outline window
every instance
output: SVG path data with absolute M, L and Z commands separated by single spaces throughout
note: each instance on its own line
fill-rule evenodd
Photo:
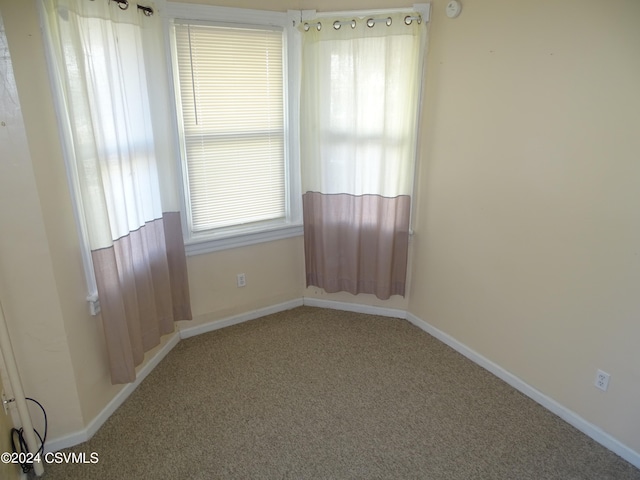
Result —
M 291 107 L 287 98 L 289 80 L 287 74 L 287 34 L 282 25 L 250 25 L 183 20 L 175 20 L 173 27 L 174 51 L 174 77 L 178 121 L 181 143 L 186 239 L 188 253 L 197 253 L 301 234 L 299 175 L 296 144 L 289 133 Z

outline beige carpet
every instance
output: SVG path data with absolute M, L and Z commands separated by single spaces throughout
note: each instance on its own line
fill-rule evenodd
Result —
M 640 479 L 640 471 L 476 365 L 404 320 L 303 307 L 181 341 L 89 442 L 75 447 L 72 452 L 99 453 L 98 465 L 48 465 L 45 479 L 394 479 L 596 479 Z

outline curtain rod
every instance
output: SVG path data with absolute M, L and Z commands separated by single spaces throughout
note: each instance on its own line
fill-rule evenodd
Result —
M 366 25 L 370 28 L 374 27 L 378 23 L 384 23 L 389 27 L 392 23 L 392 19 L 390 16 L 385 18 L 375 18 L 371 17 L 366 20 Z M 339 30 L 344 25 L 348 25 L 352 28 L 356 28 L 357 21 L 353 19 L 349 21 L 334 21 L 332 25 L 335 30 Z M 415 20 L 418 24 L 422 24 L 422 15 L 408 15 L 404 17 L 404 23 L 409 26 Z M 322 22 L 319 21 L 315 23 L 304 23 L 303 27 L 305 31 L 309 31 L 313 27 L 320 31 L 322 28 Z
M 151 7 L 141 5 L 137 4 L 138 9 L 143 11 L 143 12 L 146 16 L 150 16 L 153 15 L 154 11 Z M 108 1 L 113 1 L 117 3 L 119 8 L 122 10 L 124 10 L 128 9 L 129 5 L 129 0 L 110 0 Z

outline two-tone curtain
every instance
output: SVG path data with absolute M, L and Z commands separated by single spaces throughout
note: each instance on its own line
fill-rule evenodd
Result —
M 174 321 L 191 318 L 189 294 L 177 188 L 174 182 L 175 148 L 172 142 L 166 61 L 161 19 L 131 3 L 102 0 L 44 0 L 46 34 L 51 55 L 51 72 L 57 91 L 61 128 L 71 182 L 78 204 L 79 220 L 90 248 L 108 351 L 112 383 L 125 383 L 135 380 L 135 367 L 143 361 L 144 353 L 159 344 L 161 335 L 174 331 Z
M 382 299 L 405 294 L 411 204 L 416 148 L 417 123 L 426 28 L 419 15 L 407 13 L 360 18 L 321 19 L 302 23 L 301 144 L 305 261 L 307 286 L 318 286 L 329 292 L 371 293 Z

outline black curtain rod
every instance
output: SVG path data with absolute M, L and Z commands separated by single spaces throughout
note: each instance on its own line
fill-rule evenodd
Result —
M 154 12 L 152 8 L 147 6 L 144 6 L 137 4 L 137 8 L 142 11 L 147 16 L 151 16 Z M 129 0 L 109 0 L 116 2 L 121 10 L 125 10 L 128 9 L 129 5 Z

